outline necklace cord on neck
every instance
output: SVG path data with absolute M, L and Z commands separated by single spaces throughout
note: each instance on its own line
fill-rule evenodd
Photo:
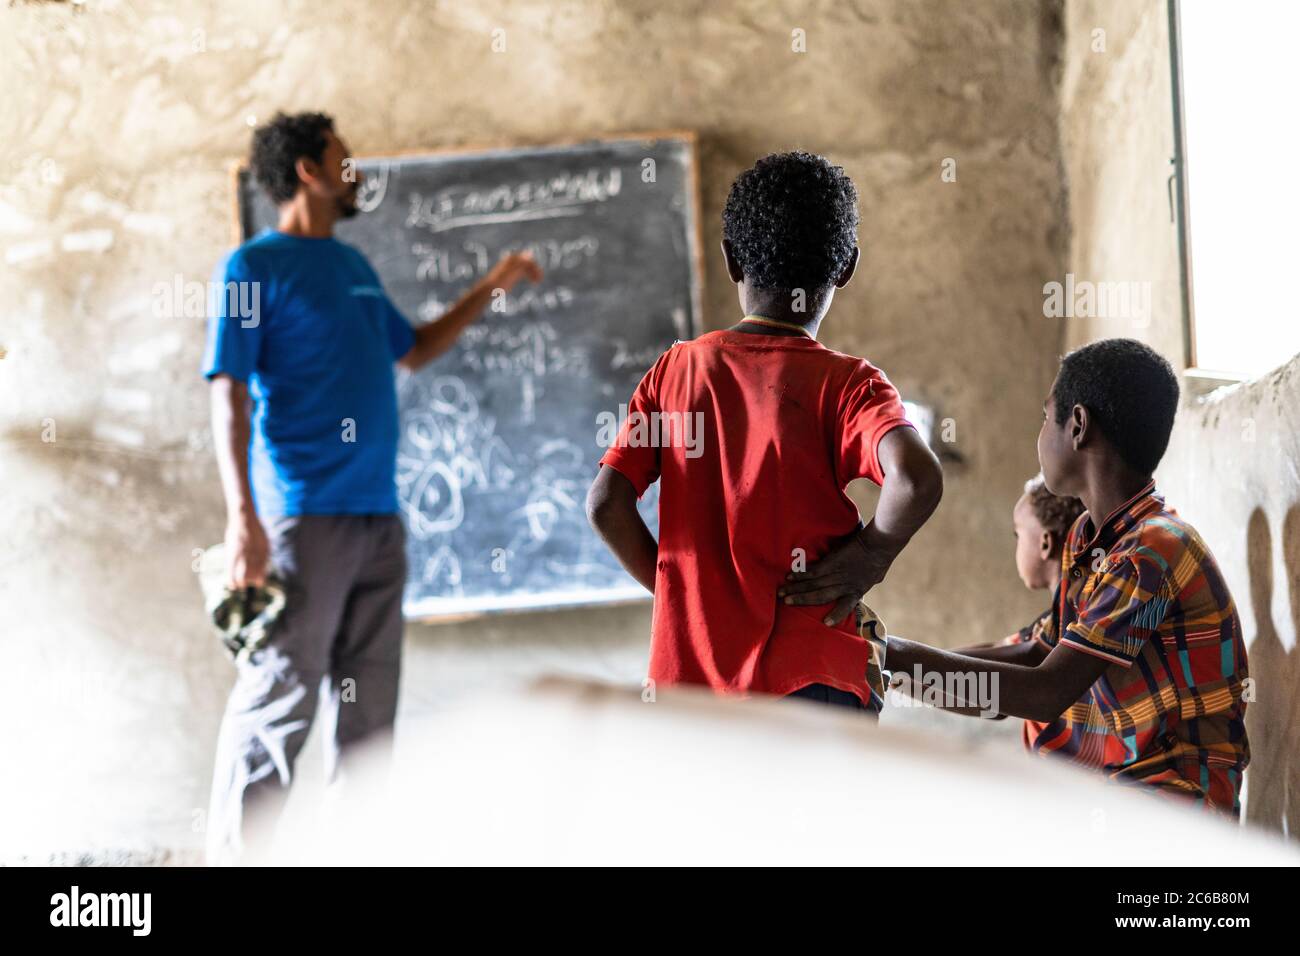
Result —
M 747 315 L 742 319 L 742 323 L 746 322 L 778 328 L 790 329 L 798 332 L 802 335 L 809 338 L 813 338 L 812 334 L 804 327 L 795 323 L 771 319 L 765 317 L 753 315 Z

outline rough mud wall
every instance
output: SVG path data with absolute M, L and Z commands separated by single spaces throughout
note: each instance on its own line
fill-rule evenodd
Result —
M 153 314 L 157 282 L 205 280 L 232 236 L 228 164 L 246 149 L 250 122 L 281 108 L 330 110 L 357 152 L 548 140 L 608 132 L 686 127 L 700 132 L 708 326 L 726 326 L 739 316 L 716 250 L 720 207 L 731 178 L 762 153 L 797 146 L 824 153 L 846 167 L 861 188 L 863 266 L 824 328 L 828 345 L 871 357 L 912 397 L 933 404 L 954 438 L 945 503 L 873 600 L 896 631 L 950 645 L 1009 633 L 1037 611 L 1042 597 L 1023 592 L 1012 571 L 1009 508 L 1035 465 L 1033 437 L 1061 330 L 1041 317 L 1041 283 L 1061 272 L 1064 241 L 1056 116 L 1060 4 L 1031 2 L 692 3 L 508 0 L 481 3 L 89 1 L 15 5 L 0 10 L 0 171 L 0 344 L 9 350 L 0 367 L 0 646 L 19 692 L 2 695 L 9 761 L 40 786 L 17 796 L 37 809 L 10 847 L 198 846 L 217 720 L 232 674 L 201 621 L 191 555 L 220 537 L 223 517 L 198 369 L 202 320 Z M 642 670 L 650 616 L 643 606 L 511 616 L 409 632 L 404 720 L 448 698 L 555 667 L 633 683 Z M 492 30 L 505 29 L 506 51 L 491 52 Z M 943 160 L 955 159 L 956 182 L 941 180 Z M 803 31 L 806 52 L 793 52 L 794 30 Z

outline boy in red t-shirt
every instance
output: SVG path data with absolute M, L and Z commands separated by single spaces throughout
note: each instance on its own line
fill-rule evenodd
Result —
M 629 573 L 655 595 L 648 678 L 659 685 L 682 683 L 708 686 L 721 693 L 792 695 L 876 711 L 881 703 L 868 685 L 869 643 L 857 633 L 853 612 L 862 595 L 883 579 L 895 558 L 936 507 L 942 492 L 942 471 L 932 451 L 907 422 L 899 395 L 882 372 L 867 361 L 827 349 L 815 339 L 837 289 L 848 284 L 858 260 L 856 190 L 842 169 L 804 151 L 767 156 L 735 180 L 724 210 L 723 256 L 738 291 L 743 318 L 732 327 L 676 344 L 660 357 L 636 389 L 617 439 L 605 455 L 587 501 L 590 521 Z M 844 488 L 861 476 L 882 486 L 874 518 L 865 528 Z M 653 481 L 660 480 L 660 537 L 657 543 L 636 511 L 636 501 Z

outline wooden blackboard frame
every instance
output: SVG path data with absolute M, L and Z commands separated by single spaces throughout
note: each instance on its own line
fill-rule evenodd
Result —
M 699 160 L 699 137 L 693 129 L 661 129 L 647 131 L 613 132 L 560 140 L 475 143 L 433 148 L 414 148 L 383 152 L 354 154 L 351 158 L 361 161 L 416 160 L 516 150 L 561 149 L 611 142 L 674 140 L 682 142 L 687 150 L 687 189 L 690 212 L 689 240 L 692 246 L 690 253 L 692 276 L 690 292 L 692 306 L 688 329 L 694 338 L 702 334 L 705 272 Z M 652 602 L 653 596 L 647 593 L 636 597 L 619 597 L 546 605 L 507 606 L 490 609 L 406 616 L 407 623 L 428 624 L 451 624 L 506 614 L 517 615 L 544 611 L 637 606 Z M 247 160 L 237 159 L 229 164 L 232 240 L 236 246 L 251 237 L 246 234 L 240 202 L 241 192 L 240 179 L 248 170 Z

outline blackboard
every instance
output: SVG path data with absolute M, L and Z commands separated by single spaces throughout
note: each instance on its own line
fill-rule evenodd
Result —
M 611 137 L 571 144 L 355 158 L 366 179 L 359 198 L 360 214 L 336 227 L 338 238 L 359 248 L 375 267 L 390 297 L 414 325 L 436 317 L 508 250 L 531 249 L 547 274 L 537 287 L 523 282 L 467 331 L 453 349 L 416 374 L 398 373 L 402 434 L 398 457 L 398 497 L 408 533 L 409 572 L 403 609 L 410 619 L 446 619 L 494 611 L 621 602 L 649 597 L 616 563 L 585 520 L 585 496 L 603 449 L 598 442 L 600 414 L 618 415 L 645 371 L 676 340 L 696 336 L 700 326 L 700 254 L 695 139 L 689 132 Z M 275 225 L 275 208 L 242 169 L 236 181 L 239 226 L 244 239 Z M 657 484 L 641 501 L 642 514 L 657 534 Z

